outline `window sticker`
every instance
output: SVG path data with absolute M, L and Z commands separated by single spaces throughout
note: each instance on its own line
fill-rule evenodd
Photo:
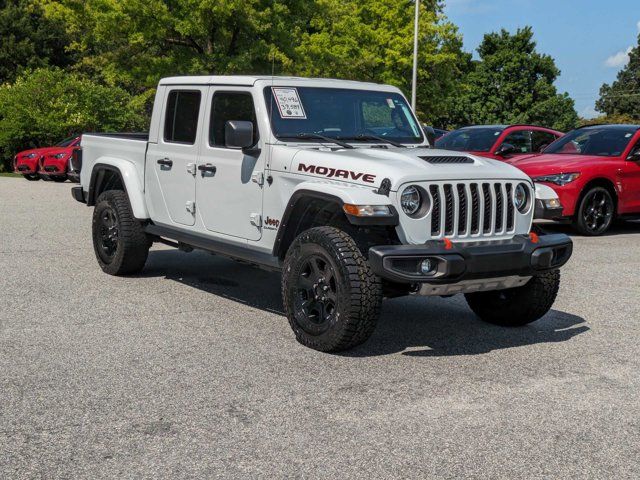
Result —
M 307 119 L 304 109 L 298 94 L 297 88 L 288 88 L 272 87 L 273 94 L 276 101 L 281 118 L 286 119 Z
M 386 100 L 389 107 L 393 109 L 395 108 L 395 105 L 392 99 L 391 98 L 387 98 Z

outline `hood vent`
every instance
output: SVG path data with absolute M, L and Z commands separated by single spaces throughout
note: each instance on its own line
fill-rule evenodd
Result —
M 464 156 L 422 156 L 418 157 L 432 164 L 473 164 L 474 160 L 468 157 Z

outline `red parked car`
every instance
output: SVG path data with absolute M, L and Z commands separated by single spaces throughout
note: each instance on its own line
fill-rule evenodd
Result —
M 50 154 L 57 155 L 68 151 L 72 152 L 75 147 L 79 147 L 80 143 L 80 136 L 74 136 L 64 140 L 54 146 L 26 150 L 19 153 L 14 157 L 14 171 L 22 175 L 28 180 L 39 180 L 42 166 L 45 160 L 45 156 Z M 70 155 L 66 155 L 67 162 Z M 66 175 L 63 181 L 66 180 Z
M 542 154 L 513 159 L 509 162 L 524 171 L 536 182 L 547 184 L 555 190 L 563 207 L 560 220 L 569 220 L 580 233 L 587 235 L 600 235 L 608 229 L 615 218 L 628 219 L 640 217 L 640 125 L 596 125 L 583 127 L 570 132 L 546 148 Z
M 539 152 L 544 148 L 562 136 L 564 133 L 547 128 L 531 125 L 488 125 L 486 126 L 476 126 L 464 127 L 449 133 L 436 140 L 435 147 L 442 149 L 467 152 L 484 157 L 500 160 L 508 159 L 522 155 L 528 155 Z
M 77 141 L 67 146 L 61 147 L 47 151 L 41 158 L 39 166 L 39 175 L 43 178 L 50 179 L 59 182 L 63 182 L 68 179 L 75 181 L 79 181 L 79 173 L 74 170 L 71 165 L 71 161 L 74 151 L 80 148 L 80 142 L 81 138 L 77 136 Z

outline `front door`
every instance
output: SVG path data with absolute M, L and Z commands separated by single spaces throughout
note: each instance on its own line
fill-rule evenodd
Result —
M 160 133 L 157 144 L 149 144 L 146 165 L 146 174 L 151 176 L 146 183 L 149 187 L 149 194 L 153 199 L 154 205 L 163 204 L 164 209 L 155 207 L 154 220 L 163 223 L 174 223 L 191 226 L 195 224 L 195 171 L 202 129 L 198 128 L 204 117 L 203 110 L 208 87 L 190 87 L 173 87 L 167 91 Z
M 636 143 L 622 159 L 623 163 L 619 171 L 621 179 L 622 189 L 625 201 L 624 205 L 620 205 L 619 212 L 633 214 L 640 213 L 640 161 L 626 160 L 629 156 L 636 152 L 640 152 L 640 134 L 638 134 Z
M 241 239 L 256 240 L 261 239 L 262 189 L 262 176 L 264 168 L 264 153 L 260 154 L 256 147 L 248 154 L 239 149 L 227 148 L 225 144 L 225 126 L 228 121 L 251 121 L 254 126 L 254 141 L 257 147 L 260 141 L 256 118 L 255 102 L 250 91 L 232 87 L 211 88 L 207 105 L 205 128 L 202 140 L 196 179 L 196 194 L 199 213 L 207 230 Z

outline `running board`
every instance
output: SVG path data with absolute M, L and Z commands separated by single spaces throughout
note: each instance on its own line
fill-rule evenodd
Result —
M 186 231 L 167 226 L 154 224 L 146 224 L 144 229 L 146 233 L 159 237 L 164 237 L 195 248 L 204 250 L 240 261 L 266 268 L 272 270 L 281 270 L 282 266 L 280 260 L 276 257 L 269 253 L 256 252 L 248 248 L 222 241 L 217 239 L 213 239 L 201 234 Z

